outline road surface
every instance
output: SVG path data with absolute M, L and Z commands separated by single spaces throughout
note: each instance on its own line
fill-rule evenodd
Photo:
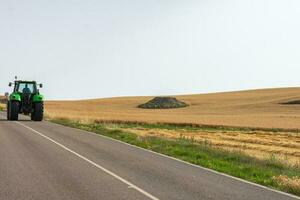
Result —
M 298 197 L 275 191 L 195 166 L 183 162 L 129 145 L 98 135 L 48 122 L 33 122 L 24 117 L 18 122 L 5 121 L 5 113 L 0 113 L 0 200 L 7 200 L 80 200 L 149 199 L 180 199 L 187 200 L 191 199 L 208 200 L 285 200 L 300 199 Z

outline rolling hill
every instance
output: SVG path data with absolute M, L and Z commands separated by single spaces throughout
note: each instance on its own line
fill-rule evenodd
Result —
M 75 101 L 48 101 L 45 106 L 47 115 L 51 117 L 68 118 L 84 121 L 92 121 L 96 120 L 103 121 L 125 121 L 155 123 L 178 123 L 232 126 L 245 127 L 276 128 L 291 129 L 300 129 L 300 105 L 296 104 L 283 104 L 287 102 L 300 100 L 300 88 L 281 88 L 277 89 L 266 89 L 230 92 L 190 95 L 176 96 L 176 98 L 191 105 L 185 108 L 161 110 L 148 110 L 137 108 L 137 106 L 148 101 L 154 97 L 126 97 L 110 98 Z

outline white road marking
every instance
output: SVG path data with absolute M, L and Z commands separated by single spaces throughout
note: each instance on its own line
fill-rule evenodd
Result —
M 115 178 L 124 183 L 130 188 L 134 189 L 141 193 L 150 199 L 155 200 L 159 200 L 158 198 L 154 196 L 142 189 L 130 182 L 121 177 L 107 169 L 94 162 L 83 156 L 65 146 L 56 141 L 41 133 L 36 130 L 32 129 L 32 128 L 25 125 L 19 122 L 15 122 L 18 124 L 26 128 L 52 142 L 69 152 L 75 155 L 80 158 L 89 163 L 95 167 L 114 177 Z

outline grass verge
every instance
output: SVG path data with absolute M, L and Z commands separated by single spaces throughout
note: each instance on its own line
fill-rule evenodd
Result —
M 300 177 L 300 168 L 296 167 L 286 166 L 271 156 L 269 160 L 259 160 L 246 155 L 240 152 L 231 152 L 214 148 L 209 145 L 211 144 L 204 142 L 197 142 L 191 139 L 187 139 L 183 137 L 178 139 L 171 139 L 149 136 L 141 136 L 118 129 L 119 126 L 135 126 L 132 124 L 115 124 L 116 128 L 112 129 L 107 127 L 107 124 L 99 123 L 86 124 L 65 119 L 53 119 L 52 122 L 97 133 L 134 145 L 170 156 L 198 165 L 240 178 L 263 185 L 300 196 L 300 188 L 298 188 L 297 184 L 290 184 L 298 181 Z M 154 128 L 177 128 L 170 125 L 143 125 Z M 111 128 L 112 124 L 109 125 Z M 215 127 L 211 129 L 216 129 Z

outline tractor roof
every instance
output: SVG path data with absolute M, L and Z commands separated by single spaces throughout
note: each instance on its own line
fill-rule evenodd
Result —
M 20 80 L 16 80 L 15 82 L 29 83 L 36 83 L 36 81 L 32 81 Z

